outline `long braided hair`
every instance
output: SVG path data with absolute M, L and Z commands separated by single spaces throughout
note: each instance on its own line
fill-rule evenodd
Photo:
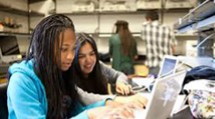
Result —
M 73 81 L 72 72 L 72 68 L 70 67 L 68 71 L 64 72 L 62 72 L 58 65 L 60 55 L 60 49 L 61 45 L 62 45 L 60 41 L 64 36 L 59 34 L 63 34 L 65 30 L 70 29 L 74 32 L 75 32 L 74 24 L 73 23 L 71 19 L 63 15 L 57 14 L 46 17 L 45 19 L 44 19 L 38 24 L 33 32 L 27 56 L 27 60 L 29 60 L 33 58 L 34 62 L 34 70 L 40 79 L 44 86 L 45 87 L 46 95 L 48 103 L 48 111 L 47 118 L 50 119 L 60 119 L 64 118 L 62 115 L 62 107 L 63 95 L 66 94 L 70 96 L 73 102 L 78 99 L 77 96 L 77 92 Z

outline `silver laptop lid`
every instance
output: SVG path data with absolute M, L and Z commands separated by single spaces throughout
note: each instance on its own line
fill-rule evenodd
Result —
M 143 119 L 165 119 L 170 116 L 172 110 L 178 95 L 181 89 L 181 86 L 186 74 L 186 71 L 181 71 L 177 73 L 175 73 L 160 79 L 155 82 L 153 89 L 151 93 L 151 98 L 149 101 L 149 102 L 146 107 L 146 111 L 145 118 Z

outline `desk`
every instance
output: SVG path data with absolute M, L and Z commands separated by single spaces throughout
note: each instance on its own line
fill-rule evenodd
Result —
M 6 92 L 7 87 L 8 83 L 8 82 L 7 78 L 0 78 L 0 97 L 2 93 L 5 92 Z
M 0 84 L 5 83 L 7 82 L 7 78 L 0 78 Z

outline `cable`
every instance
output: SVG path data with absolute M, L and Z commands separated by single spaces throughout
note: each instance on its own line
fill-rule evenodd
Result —
M 179 68 L 183 66 L 183 65 L 187 66 L 185 62 L 180 62 L 181 64 L 177 66 L 173 69 L 160 77 L 156 78 L 158 79 L 162 78 L 171 74 L 175 72 L 172 71 L 175 71 Z M 150 90 L 149 87 L 150 89 L 150 85 L 151 86 L 155 83 L 156 79 L 155 80 L 151 82 L 151 85 L 150 83 L 148 87 L 147 85 L 147 89 Z M 184 70 L 188 71 L 185 69 L 181 69 L 183 70 L 178 70 L 180 71 Z M 175 70 L 174 70 L 174 69 L 175 69 Z
M 214 32 L 213 34 L 212 34 L 207 37 L 196 46 L 196 50 L 197 49 L 206 41 L 210 38 L 214 36 L 215 34 Z
M 177 66 L 168 72 L 157 78 L 161 78 L 171 74 L 175 72 L 173 71 L 177 71 L 176 70 L 184 65 L 190 67 L 188 68 L 192 68 L 192 67 L 188 65 L 184 62 L 180 62 L 181 64 Z

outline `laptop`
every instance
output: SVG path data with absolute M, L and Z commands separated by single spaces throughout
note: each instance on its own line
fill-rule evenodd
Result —
M 172 74 L 176 72 L 176 68 L 178 67 L 176 67 L 178 63 L 178 58 L 174 56 L 166 55 L 165 55 L 162 61 L 159 72 L 157 77 L 159 77 L 157 78 L 163 77 L 167 75 Z
M 21 55 L 19 46 L 18 42 L 17 37 L 12 35 L 10 36 L 6 36 L 2 35 L 4 36 L 0 36 L 0 62 L 7 63 L 9 63 L 21 60 L 22 59 L 22 55 Z
M 177 57 L 168 55 L 165 55 L 161 63 L 160 69 L 158 74 L 157 78 L 159 78 L 172 74 L 176 72 L 177 66 L 179 61 Z M 155 79 L 154 77 L 149 77 L 145 78 L 141 77 L 135 77 L 133 78 L 132 79 L 132 86 L 136 86 L 134 87 L 140 86 L 144 86 L 148 87 Z
M 172 111 L 177 98 L 181 89 L 186 73 L 186 71 L 181 71 L 167 76 L 155 81 L 154 87 L 148 98 L 148 102 L 149 101 L 146 106 L 146 109 L 141 111 L 139 110 L 135 111 L 135 119 L 166 119 L 169 117 L 170 117 Z

